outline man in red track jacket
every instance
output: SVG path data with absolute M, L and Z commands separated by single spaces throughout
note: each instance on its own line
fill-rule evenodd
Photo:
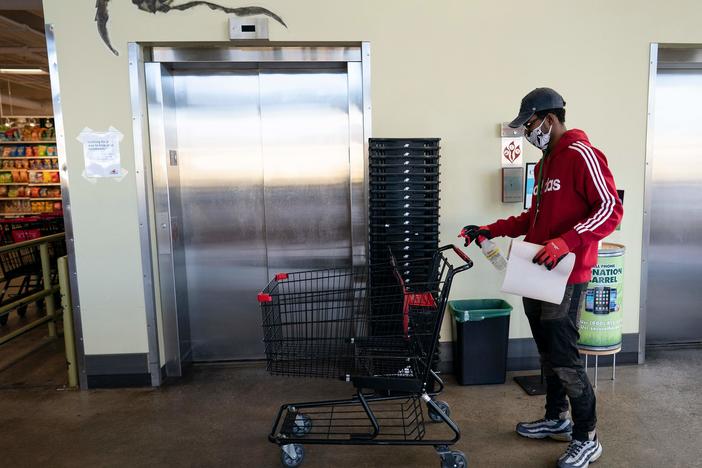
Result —
M 584 132 L 576 129 L 567 130 L 565 126 L 565 102 L 559 94 L 550 88 L 537 88 L 523 98 L 518 117 L 509 125 L 514 128 L 524 126 L 526 138 L 544 153 L 535 169 L 536 181 L 531 208 L 520 215 L 497 221 L 486 226 L 468 225 L 461 233 L 467 242 L 500 236 L 516 237 L 526 235 L 525 241 L 544 245 L 533 260 L 551 270 L 568 252 L 574 252 L 576 260 L 562 303 L 557 305 L 526 298 L 522 300 L 540 355 L 547 383 L 546 416 L 538 421 L 518 423 L 516 430 L 519 435 L 533 439 L 549 438 L 571 441 L 569 447 L 557 462 L 560 468 L 585 468 L 600 457 L 603 449 L 596 435 L 596 399 L 577 348 L 579 312 L 592 268 L 597 263 L 598 241 L 611 233 L 621 221 L 623 208 L 604 154 L 592 146 Z M 566 396 L 570 400 L 571 420 Z

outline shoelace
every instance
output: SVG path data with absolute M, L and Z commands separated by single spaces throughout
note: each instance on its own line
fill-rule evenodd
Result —
M 541 419 L 537 420 L 530 423 L 531 424 L 535 424 L 548 423 L 550 422 L 555 423 L 559 420 L 541 418 L 543 419 Z
M 566 456 L 569 457 L 576 457 L 581 450 L 585 447 L 585 443 L 577 440 L 573 440 L 569 445 L 569 446 L 566 452 Z

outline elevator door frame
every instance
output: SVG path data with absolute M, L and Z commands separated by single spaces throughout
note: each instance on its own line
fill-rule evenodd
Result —
M 323 63 L 346 63 L 349 85 L 349 143 L 351 223 L 351 250 L 353 263 L 365 263 L 367 250 L 367 199 L 368 139 L 371 135 L 370 64 L 370 44 L 366 42 L 352 43 L 269 43 L 265 45 L 246 46 L 220 43 L 166 45 L 130 43 L 128 47 L 134 135 L 134 151 L 137 179 L 139 228 L 149 352 L 148 359 L 152 386 L 160 386 L 166 375 L 179 376 L 182 359 L 178 334 L 178 317 L 175 308 L 177 294 L 172 226 L 164 217 L 169 217 L 168 188 L 166 171 L 170 136 L 168 128 L 153 128 L 159 117 L 147 105 L 147 92 L 152 92 L 153 84 L 147 86 L 146 67 L 155 64 L 202 63 L 241 64 L 272 63 L 278 64 Z M 355 97 L 361 103 L 360 108 L 350 104 Z M 168 96 L 160 96 L 164 106 L 168 107 Z M 158 141 L 151 141 L 152 135 L 157 135 Z

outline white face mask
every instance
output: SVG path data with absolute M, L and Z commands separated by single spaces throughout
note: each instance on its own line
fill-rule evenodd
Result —
M 543 151 L 547 148 L 550 141 L 552 126 L 551 126 L 546 134 L 541 129 L 545 121 L 544 119 L 540 126 L 531 131 L 531 133 L 526 137 L 529 142 L 539 149 Z

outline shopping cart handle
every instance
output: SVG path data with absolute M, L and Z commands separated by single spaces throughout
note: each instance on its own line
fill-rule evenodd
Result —
M 452 246 L 454 251 L 461 259 L 465 261 L 465 263 L 471 267 L 473 266 L 473 263 L 469 256 L 461 249 L 458 246 L 454 245 Z
M 457 246 L 453 244 L 449 244 L 444 246 L 439 249 L 439 251 L 444 251 L 449 249 L 453 249 L 453 250 L 465 263 L 467 268 L 472 268 L 473 262 L 467 254 Z

